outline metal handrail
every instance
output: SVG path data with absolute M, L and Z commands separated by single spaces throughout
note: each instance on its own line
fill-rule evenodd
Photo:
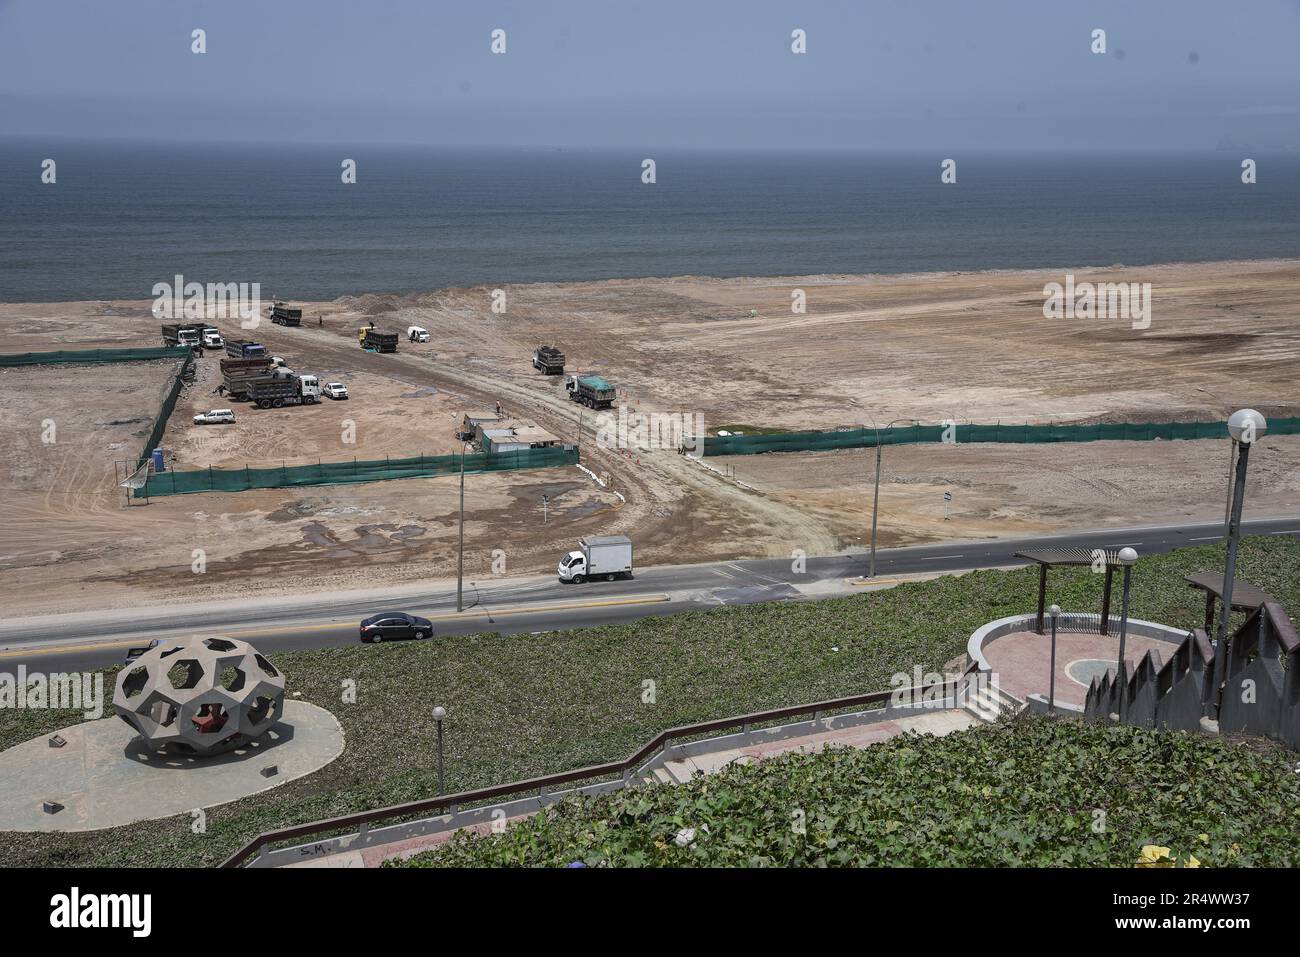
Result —
M 442 813 L 448 808 L 533 791 L 543 791 L 584 779 L 627 774 L 637 769 L 653 754 L 662 749 L 672 740 L 737 727 L 744 727 L 805 714 L 832 711 L 886 701 L 894 694 L 909 690 L 923 692 L 952 686 L 954 696 L 960 683 L 978 668 L 972 661 L 958 677 L 909 689 L 893 689 L 707 721 L 662 731 L 636 752 L 625 759 L 539 777 L 350 814 L 261 833 L 223 861 L 219 868 L 236 868 L 264 846 L 284 840 L 368 825 L 375 822 L 421 814 Z

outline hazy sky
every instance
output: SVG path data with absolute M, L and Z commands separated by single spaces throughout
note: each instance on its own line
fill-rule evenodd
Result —
M 1300 0 L 1075 0 L 786 0 L 661 0 L 636 3 L 617 0 L 463 0 L 0 0 L 0 134 L 132 139 L 591 146 L 924 149 L 991 148 L 1300 148 Z M 807 54 L 795 56 L 790 48 L 794 28 L 807 31 Z M 1107 54 L 1089 52 L 1094 28 L 1107 30 Z M 191 53 L 191 30 L 206 30 L 207 54 Z M 508 52 L 492 55 L 490 33 L 504 28 Z

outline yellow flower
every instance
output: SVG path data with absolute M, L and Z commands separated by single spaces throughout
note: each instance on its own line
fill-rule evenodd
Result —
M 1144 845 L 1139 858 L 1136 867 L 1173 867 L 1173 862 L 1169 860 L 1170 848 L 1154 845 Z
M 1140 857 L 1135 866 L 1141 868 L 1170 868 L 1179 866 L 1200 868 L 1200 861 L 1191 855 L 1180 865 L 1177 861 L 1170 858 L 1170 848 L 1156 845 L 1144 845 L 1141 851 Z

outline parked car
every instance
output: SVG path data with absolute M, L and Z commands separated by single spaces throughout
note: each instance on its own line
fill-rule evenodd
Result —
M 193 420 L 194 424 L 232 424 L 236 421 L 234 412 L 230 409 L 216 409 L 194 416 Z
M 379 613 L 360 622 L 360 637 L 361 641 L 378 642 L 387 640 L 411 638 L 422 639 L 432 634 L 431 622 L 427 619 L 402 612 Z
M 336 382 L 326 383 L 322 390 L 322 394 L 330 398 L 338 400 L 344 400 L 349 398 L 348 389 L 341 383 Z
M 150 641 L 147 646 L 133 647 L 129 648 L 125 660 L 125 664 L 131 664 L 135 659 L 159 646 L 161 639 L 155 638 Z

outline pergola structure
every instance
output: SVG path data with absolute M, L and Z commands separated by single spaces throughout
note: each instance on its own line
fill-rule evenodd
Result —
M 1035 632 L 1043 635 L 1048 568 L 1059 566 L 1095 565 L 1099 561 L 1104 563 L 1105 577 L 1099 634 L 1108 635 L 1109 617 L 1112 585 L 1115 568 L 1123 566 L 1119 558 L 1119 549 L 1091 549 L 1080 547 L 1047 547 L 1014 553 L 1016 556 L 1037 563 L 1039 567 L 1039 580 L 1037 614 Z
M 1185 580 L 1192 588 L 1206 592 L 1204 627 L 1207 635 L 1213 637 L 1215 633 L 1214 627 L 1216 603 L 1221 603 L 1224 581 L 1223 572 L 1203 571 L 1185 576 Z M 1276 601 L 1272 596 L 1258 588 L 1242 580 L 1234 581 L 1232 596 L 1232 611 L 1253 612 L 1267 601 Z

